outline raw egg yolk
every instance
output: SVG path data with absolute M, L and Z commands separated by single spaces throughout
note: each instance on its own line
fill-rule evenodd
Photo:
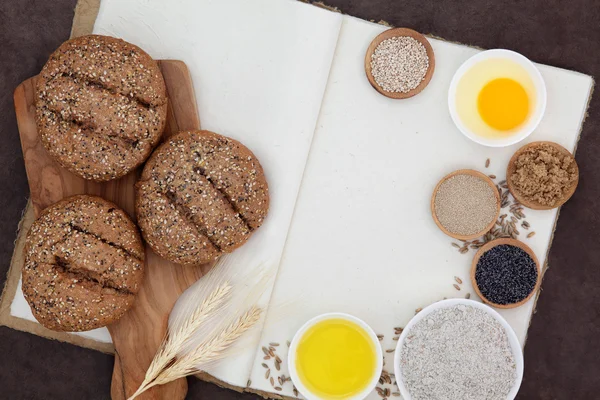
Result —
M 515 128 L 524 122 L 529 113 L 529 98 L 523 86 L 513 79 L 505 78 L 498 78 L 489 82 L 483 87 L 478 96 L 478 112 L 486 124 L 495 129 L 503 131 L 507 131 Z
M 373 342 L 363 328 L 352 322 L 342 319 L 329 319 L 317 323 L 305 332 L 298 345 L 296 356 L 296 368 L 300 379 L 307 389 L 322 399 L 345 399 L 357 395 L 365 389 L 373 378 L 376 367 L 376 353 Z

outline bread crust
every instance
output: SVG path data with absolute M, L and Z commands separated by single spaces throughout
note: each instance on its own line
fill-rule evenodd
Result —
M 36 124 L 43 144 L 53 158 L 65 168 L 84 179 L 103 181 L 118 178 L 128 173 L 145 161 L 159 141 L 166 125 L 167 105 L 167 93 L 164 79 L 156 62 L 140 48 L 117 38 L 97 35 L 89 35 L 70 40 L 64 43 L 52 54 L 39 75 L 36 84 Z
M 145 240 L 160 256 L 178 264 L 195 266 L 211 262 L 223 254 L 231 252 L 246 242 L 253 232 L 261 226 L 269 209 L 269 191 L 262 167 L 253 153 L 238 141 L 209 131 L 185 131 L 176 135 L 160 146 L 152 155 L 146 164 L 139 182 L 136 186 L 136 210 L 137 220 Z
M 57 331 L 85 331 L 107 325 L 117 320 L 132 306 L 143 279 L 144 263 L 144 248 L 138 230 L 127 214 L 113 203 L 96 196 L 78 195 L 61 200 L 45 209 L 31 227 L 27 235 L 24 249 L 25 263 L 22 272 L 22 289 L 36 319 L 45 327 Z

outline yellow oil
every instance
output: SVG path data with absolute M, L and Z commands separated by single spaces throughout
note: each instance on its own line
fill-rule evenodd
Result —
M 342 319 L 334 318 L 318 322 L 305 332 L 299 341 L 296 356 L 296 369 L 301 382 L 313 393 L 323 399 L 346 399 L 358 394 L 366 388 L 372 379 L 376 369 L 376 351 L 374 343 L 363 328 L 353 322 Z
M 483 87 L 479 93 L 477 102 L 479 114 L 486 124 L 495 129 L 502 131 L 509 131 L 519 126 L 526 120 L 529 113 L 529 99 L 526 91 L 521 84 L 514 80 L 509 78 L 497 78 L 489 82 Z

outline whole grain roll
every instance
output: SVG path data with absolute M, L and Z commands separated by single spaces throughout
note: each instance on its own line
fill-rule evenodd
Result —
M 85 331 L 107 325 L 117 320 L 132 306 L 142 281 L 144 265 L 144 248 L 137 228 L 125 212 L 112 203 L 97 196 L 77 195 L 60 201 L 45 209 L 31 227 L 27 235 L 24 250 L 25 262 L 22 274 L 22 291 L 36 318 L 44 327 L 57 331 Z
M 165 83 L 157 63 L 139 47 L 116 38 L 97 35 L 90 35 L 73 39 L 64 43 L 52 54 L 39 75 L 36 85 L 36 123 L 43 144 L 53 158 L 70 171 L 86 179 L 98 181 L 106 181 L 123 176 L 144 162 L 159 141 L 166 124 L 167 96 Z
M 157 254 L 173 262 L 184 265 L 200 265 L 214 260 L 222 254 L 231 252 L 246 242 L 252 233 L 261 226 L 268 212 L 269 202 L 268 186 L 261 165 L 252 152 L 236 140 L 208 131 L 190 131 L 179 133 L 160 146 L 152 155 L 145 166 L 140 180 L 136 186 L 136 211 L 138 223 L 146 241 Z

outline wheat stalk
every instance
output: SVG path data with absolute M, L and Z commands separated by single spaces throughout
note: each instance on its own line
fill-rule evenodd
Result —
M 259 320 L 263 309 L 253 306 L 233 322 L 213 337 L 199 345 L 195 350 L 179 358 L 168 368 L 164 369 L 155 380 L 155 384 L 164 384 L 172 381 L 198 372 L 199 366 L 206 365 L 220 359 L 233 343 L 237 340 Z
M 191 338 L 196 330 L 209 318 L 223 306 L 225 301 L 231 292 L 232 287 L 226 282 L 217 287 L 194 311 L 180 326 L 168 332 L 146 373 L 144 380 L 136 392 L 127 400 L 131 400 L 158 383 L 154 382 L 169 363 L 173 362 L 177 354 L 181 349 Z

